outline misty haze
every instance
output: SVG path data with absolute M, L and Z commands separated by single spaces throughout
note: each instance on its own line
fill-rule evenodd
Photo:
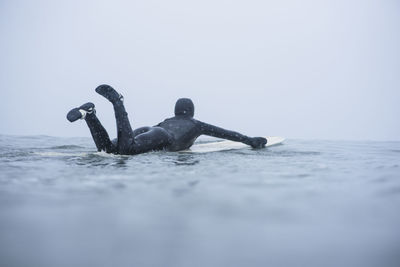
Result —
M 2 95 L 0 114 L 0 266 L 15 267 L 153 266 L 180 267 L 242 267 L 290 266 L 400 267 L 400 179 L 400 105 L 400 3 L 395 0 L 360 0 L 208 1 L 153 0 L 139 1 L 99 1 L 1 0 L 0 5 L 0 88 Z M 125 109 L 133 131 L 128 130 Z

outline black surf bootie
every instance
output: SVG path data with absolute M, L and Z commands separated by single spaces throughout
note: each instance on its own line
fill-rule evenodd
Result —
M 107 99 L 112 103 L 116 103 L 119 101 L 123 102 L 123 96 L 110 86 L 106 84 L 98 86 L 95 90 L 96 92 L 101 95 Z
M 68 112 L 67 117 L 67 119 L 71 122 L 73 122 L 79 119 L 85 119 L 86 115 L 89 114 L 95 113 L 95 106 L 93 103 L 89 102 L 87 103 L 86 103 L 77 108 L 74 108 Z

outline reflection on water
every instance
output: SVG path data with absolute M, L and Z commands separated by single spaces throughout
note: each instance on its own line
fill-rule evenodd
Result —
M 75 156 L 67 154 L 67 161 L 72 165 L 78 165 L 90 167 L 104 167 L 111 166 L 119 168 L 123 168 L 127 167 L 127 163 L 132 156 L 117 155 L 107 154 L 103 152 L 97 152 L 93 153 L 89 153 L 81 155 L 77 155 Z
M 157 152 L 157 154 L 162 162 L 169 163 L 173 163 L 174 166 L 192 166 L 196 165 L 200 163 L 200 159 L 202 155 L 198 154 L 181 153 L 177 152 Z
M 171 162 L 178 166 L 192 166 L 200 163 L 199 156 L 191 155 L 186 153 L 184 154 L 164 152 L 155 152 L 149 153 L 147 158 L 143 157 L 143 155 L 132 155 L 128 156 L 124 155 L 118 155 L 106 154 L 103 152 L 99 153 L 89 153 L 82 155 L 72 156 L 66 153 L 65 154 L 69 162 L 73 164 L 85 166 L 111 166 L 125 168 L 127 167 L 129 161 L 142 163 L 145 164 L 155 164 L 154 160 L 159 161 L 159 159 L 165 162 Z M 63 155 L 56 154 L 61 157 Z
M 185 165 L 190 166 L 198 164 L 200 162 L 195 156 L 188 154 L 178 154 L 173 162 L 178 166 Z

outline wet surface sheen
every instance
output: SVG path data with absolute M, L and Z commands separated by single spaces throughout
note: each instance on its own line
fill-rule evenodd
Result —
M 258 150 L 247 149 L 203 154 L 189 154 L 165 152 L 155 152 L 133 156 L 118 156 L 95 152 L 95 146 L 89 138 L 58 138 L 43 136 L 30 136 L 24 137 L 0 136 L 0 266 L 321 266 L 400 266 L 400 142 L 356 142 L 287 140 L 284 145 Z

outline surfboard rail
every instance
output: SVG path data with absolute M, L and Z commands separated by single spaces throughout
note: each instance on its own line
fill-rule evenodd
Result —
M 188 153 L 205 153 L 222 151 L 242 149 L 248 148 L 252 148 L 244 143 L 227 140 L 222 140 L 224 141 L 217 141 L 206 143 L 194 144 L 193 146 L 186 150 L 181 151 L 179 152 Z M 281 144 L 284 142 L 285 138 L 276 136 L 269 136 L 265 137 L 267 141 L 266 147 L 269 147 Z

